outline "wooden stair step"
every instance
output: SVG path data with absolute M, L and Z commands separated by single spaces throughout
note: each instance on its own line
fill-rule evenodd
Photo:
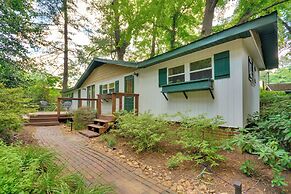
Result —
M 94 122 L 98 122 L 105 123 L 111 122 L 113 121 L 102 119 L 94 119 Z
M 79 132 L 79 133 L 89 138 L 98 137 L 99 135 L 99 133 L 91 131 L 92 130 L 82 130 L 80 131 Z
M 51 121 L 47 122 L 36 122 L 28 123 L 28 125 L 35 126 L 55 126 L 61 124 L 57 121 Z
M 106 127 L 94 124 L 89 124 L 88 127 L 99 129 L 102 129 Z

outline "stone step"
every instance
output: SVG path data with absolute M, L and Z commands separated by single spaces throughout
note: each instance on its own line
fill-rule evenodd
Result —
M 79 132 L 79 133 L 89 138 L 98 137 L 99 135 L 99 133 L 91 131 L 92 130 L 82 130 L 80 131 Z
M 61 124 L 57 121 L 51 121 L 47 122 L 36 122 L 28 123 L 28 125 L 35 126 L 55 126 Z

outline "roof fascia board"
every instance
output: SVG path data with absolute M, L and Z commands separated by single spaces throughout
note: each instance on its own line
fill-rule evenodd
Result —
M 259 56 L 260 61 L 263 66 L 260 66 L 260 69 L 266 69 L 266 65 L 265 65 L 262 52 L 261 45 L 261 41 L 258 33 L 254 30 L 249 30 L 250 34 L 251 34 L 252 40 L 255 46 Z

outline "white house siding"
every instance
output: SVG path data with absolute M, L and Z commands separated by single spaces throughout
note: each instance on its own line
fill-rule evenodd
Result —
M 140 74 L 134 77 L 134 92 L 140 94 L 139 107 L 139 112 L 144 112 L 149 111 L 155 115 L 167 113 L 172 114 L 180 112 L 193 116 L 200 114 L 205 114 L 210 117 L 218 115 L 222 116 L 226 122 L 224 126 L 233 127 L 245 127 L 247 115 L 258 110 L 259 104 L 259 87 L 250 87 L 248 83 L 247 66 L 247 53 L 242 38 L 200 51 L 145 68 L 141 69 L 136 69 L 118 76 L 106 76 L 107 78 L 88 84 L 90 85 L 95 84 L 96 90 L 96 94 L 99 94 L 99 84 L 108 84 L 119 79 L 119 91 L 124 93 L 124 77 L 128 75 L 132 75 L 134 71 Z M 168 94 L 168 102 L 161 93 L 161 89 L 158 85 L 158 70 L 165 67 L 173 67 L 183 65 L 188 69 L 190 63 L 211 57 L 213 66 L 213 55 L 228 50 L 230 53 L 230 78 L 214 80 L 214 89 L 213 91 L 215 99 L 213 99 L 208 91 L 197 91 L 187 92 L 188 98 L 187 100 L 182 93 L 174 93 Z M 102 114 L 111 114 L 111 101 L 107 102 L 103 101 L 102 106 Z M 86 98 L 87 94 L 85 89 L 88 85 L 82 84 L 82 98 Z M 82 106 L 86 106 L 87 103 L 84 101 Z M 189 77 L 186 72 L 186 82 Z M 214 78 L 214 68 L 212 68 L 213 76 Z M 259 80 L 257 72 L 257 80 Z
M 260 60 L 258 60 L 258 57 L 254 51 L 253 51 L 255 48 L 251 41 L 251 38 L 249 38 L 244 40 L 244 52 L 242 53 L 243 57 L 243 106 L 243 112 L 244 112 L 243 116 L 244 122 L 244 127 L 247 123 L 247 119 L 256 112 L 259 112 L 260 104 L 260 98 L 259 73 L 259 67 L 265 66 L 262 64 L 260 64 Z M 257 69 L 254 74 L 256 80 L 256 84 L 253 84 L 249 81 L 248 76 L 248 56 L 249 56 L 255 61 L 253 61 L 256 68 Z
M 139 107 L 141 112 L 150 111 L 154 114 L 161 114 L 165 113 L 172 114 L 179 112 L 186 113 L 193 116 L 200 114 L 205 114 L 210 117 L 213 117 L 221 114 L 226 122 L 225 126 L 238 127 L 243 127 L 243 114 L 242 67 L 243 59 L 241 54 L 243 50 L 242 45 L 242 40 L 240 39 L 223 44 L 171 60 L 146 68 L 138 70 L 139 76 L 135 78 L 135 92 L 140 94 L 140 105 Z M 161 93 L 161 88 L 158 87 L 158 69 L 166 67 L 173 67 L 185 64 L 189 66 L 189 63 L 211 57 L 213 62 L 213 55 L 220 52 L 227 51 L 225 50 L 230 50 L 230 78 L 214 80 L 214 93 L 215 99 L 213 100 L 209 92 L 210 91 L 199 91 L 187 92 L 188 98 L 187 100 L 182 93 L 178 93 L 168 94 L 168 102 Z

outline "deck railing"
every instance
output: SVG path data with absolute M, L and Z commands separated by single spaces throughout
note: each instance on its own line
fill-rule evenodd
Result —
M 72 98 L 62 97 L 58 98 L 57 103 L 57 117 L 60 118 L 61 105 L 61 101 L 72 101 L 76 100 L 79 102 L 77 103 L 84 101 L 96 101 L 96 105 L 97 115 L 101 115 L 102 113 L 102 100 L 107 100 L 111 99 L 112 101 L 112 113 L 115 113 L 116 111 L 117 99 L 119 99 L 119 103 L 118 108 L 120 112 L 123 108 L 123 97 L 133 97 L 134 99 L 134 110 L 135 114 L 138 114 L 139 110 L 139 94 L 129 93 L 112 93 L 110 94 L 97 94 L 97 98 Z

